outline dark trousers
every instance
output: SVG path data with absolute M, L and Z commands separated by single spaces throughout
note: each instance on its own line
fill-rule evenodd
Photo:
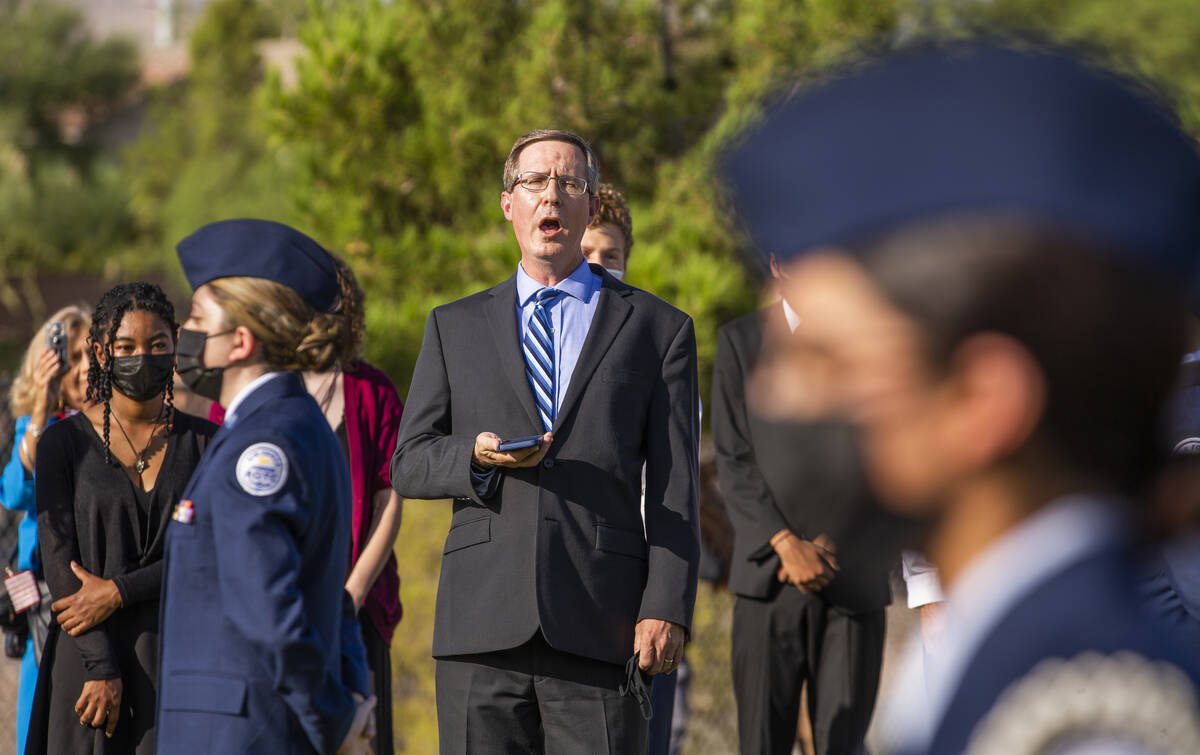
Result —
M 817 755 L 849 755 L 860 751 L 876 700 L 883 650 L 885 615 L 882 609 L 852 615 L 831 609 L 822 599 L 805 595 L 792 585 L 780 585 L 770 599 L 762 600 L 738 596 L 734 608 L 732 634 L 732 672 L 738 712 L 739 740 L 742 755 L 790 755 L 795 744 L 802 685 L 808 684 L 808 709 L 813 731 L 813 743 Z
M 670 673 L 661 673 L 653 677 L 651 698 L 654 715 L 649 722 L 649 736 L 648 755 L 677 755 L 681 752 L 688 720 L 688 699 L 691 669 L 687 657 L 683 652 L 676 670 Z
M 533 639 L 514 649 L 481 654 L 441 657 L 436 660 L 436 697 L 441 755 L 519 754 L 538 753 L 570 755 L 645 755 L 647 746 L 647 726 L 634 699 L 617 691 L 624 679 L 624 667 L 553 650 L 539 631 Z
M 378 701 L 375 711 L 376 725 L 376 736 L 372 741 L 372 752 L 376 755 L 392 755 L 394 749 L 392 723 L 392 689 L 390 648 L 365 612 L 360 611 L 358 617 L 366 652 L 372 690 Z

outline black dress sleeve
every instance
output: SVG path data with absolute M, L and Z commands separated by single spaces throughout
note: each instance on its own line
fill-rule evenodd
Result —
M 163 571 L 163 560 L 159 559 L 152 563 L 124 574 L 117 575 L 112 578 L 122 598 L 122 606 L 126 607 L 141 602 L 160 599 Z
M 723 500 L 737 537 L 756 546 L 749 555 L 755 561 L 774 554 L 769 541 L 779 531 L 789 528 L 789 524 L 777 507 L 768 485 L 761 472 L 751 435 L 745 392 L 745 383 L 751 360 L 740 346 L 746 338 L 736 336 L 729 324 L 718 330 L 718 342 L 713 366 L 711 430 Z
M 53 598 L 57 599 L 73 594 L 82 584 L 70 569 L 70 561 L 80 561 L 74 506 L 78 458 L 73 451 L 71 423 L 64 422 L 48 428 L 38 445 L 35 472 L 35 502 L 38 512 L 38 536 L 45 576 Z M 115 652 L 108 636 L 107 621 L 74 638 L 82 658 L 87 681 L 120 678 L 120 671 Z

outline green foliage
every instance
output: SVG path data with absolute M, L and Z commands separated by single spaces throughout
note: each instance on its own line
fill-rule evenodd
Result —
M 450 500 L 431 501 L 405 500 L 403 522 L 395 550 L 402 586 L 404 617 L 396 629 L 391 646 L 394 704 L 394 738 L 397 751 L 417 755 L 436 755 L 438 747 L 432 650 L 434 616 L 433 611 L 438 584 L 444 534 L 449 529 L 452 510 Z
M 192 68 L 186 83 L 153 92 L 150 127 L 114 166 L 86 136 L 75 142 L 63 131 L 64 113 L 100 117 L 125 99 L 137 77 L 136 57 L 127 42 L 89 40 L 76 12 L 41 2 L 0 2 L 0 266 L 7 275 L 66 268 L 136 274 L 149 265 L 177 272 L 173 244 L 203 223 L 234 216 L 268 217 L 297 225 L 349 259 L 368 293 L 368 354 L 405 392 L 430 308 L 500 281 L 512 273 L 520 253 L 499 209 L 501 165 L 514 138 L 537 127 L 565 128 L 586 136 L 599 154 L 603 179 L 615 183 L 632 202 L 636 243 L 627 280 L 670 301 L 695 318 L 705 396 L 718 325 L 757 306 L 762 265 L 750 256 L 727 213 L 714 169 L 718 156 L 761 114 L 764 100 L 866 46 L 895 45 L 921 35 L 1031 27 L 1054 38 L 1103 49 L 1173 98 L 1185 127 L 1200 135 L 1200 5 L 1191 0 L 544 0 L 533 2 L 506 0 L 214 0 L 190 39 Z M 407 611 L 395 644 L 397 729 L 410 752 L 433 752 L 431 610 L 448 511 L 443 504 L 411 503 L 398 547 Z M 727 671 L 729 599 L 702 590 L 691 657 L 697 666 L 692 753 L 731 749 L 732 715 Z M 263 69 L 258 42 L 295 33 L 304 47 L 294 80 Z
M 10 310 L 22 307 L 22 299 L 5 278 L 16 278 L 26 293 L 24 304 L 39 318 L 44 312 L 31 280 L 38 271 L 78 270 L 99 272 L 106 252 L 130 240 L 133 230 L 125 206 L 122 182 L 110 159 L 100 154 L 92 134 L 80 127 L 118 109 L 138 79 L 137 55 L 132 43 L 117 38 L 96 42 L 86 32 L 78 10 L 49 3 L 17 3 L 0 6 L 0 272 L 0 299 Z
M 69 139 L 62 126 L 63 113 L 73 109 L 90 118 L 112 110 L 138 81 L 137 54 L 132 42 L 117 37 L 97 42 L 85 32 L 79 10 L 51 3 L 20 3 L 0 8 L 0 111 L 7 126 L 4 140 L 22 154 L 27 174 L 35 175 L 44 163 L 64 158 L 77 170 L 85 173 L 96 146 L 85 140 Z
M 452 0 L 435 4 L 408 0 L 369 2 L 312 6 L 301 34 L 309 56 L 298 65 L 298 84 L 289 90 L 277 76 L 267 86 L 273 142 L 296 151 L 299 173 L 292 187 L 307 228 L 351 258 L 370 295 L 368 354 L 403 381 L 415 360 L 425 315 L 432 306 L 494 284 L 511 274 L 519 254 L 499 210 L 502 162 L 516 136 L 539 127 L 560 127 L 586 135 L 601 158 L 602 173 L 645 208 L 646 225 L 638 225 L 634 280 L 696 316 L 704 357 L 712 356 L 712 334 L 718 321 L 753 305 L 748 284 L 707 202 L 712 192 L 701 185 L 667 187 L 687 205 L 668 207 L 657 200 L 664 171 L 711 185 L 703 166 L 692 160 L 682 172 L 676 164 L 704 137 L 717 109 L 727 67 L 712 37 L 718 20 L 707 3 L 679 3 L 669 29 L 662 2 L 597 3 Z
M 192 71 L 186 84 L 154 92 L 152 104 L 152 127 L 124 156 L 133 213 L 140 227 L 141 245 L 122 260 L 128 273 L 135 274 L 150 260 L 178 272 L 173 253 L 174 243 L 205 223 L 232 217 L 260 217 L 295 223 L 299 217 L 289 199 L 290 165 L 287 150 L 269 148 L 263 125 L 263 114 L 256 94 L 264 78 L 257 43 L 278 27 L 278 21 L 253 0 L 218 0 L 208 5 L 190 41 Z
M 1115 65 L 1141 77 L 1173 105 L 1183 125 L 1190 133 L 1200 136 L 1200 48 L 1195 43 L 1200 37 L 1200 5 L 1190 0 L 1063 0 L 1056 2 L 1041 0 L 997 0 L 993 5 L 981 7 L 975 21 L 990 28 L 1034 29 L 1045 36 L 1089 50 L 1108 65 Z

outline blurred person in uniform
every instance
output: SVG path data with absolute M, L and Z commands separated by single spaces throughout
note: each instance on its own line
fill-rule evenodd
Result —
M 623 194 L 610 184 L 602 182 L 597 188 L 598 208 L 595 216 L 584 232 L 580 245 L 584 258 L 590 265 L 599 266 L 619 281 L 624 281 L 634 240 L 631 214 Z M 686 732 L 687 714 L 687 688 L 690 671 L 685 652 L 681 652 L 674 671 L 659 674 L 654 678 L 651 691 L 653 715 L 649 723 L 648 755 L 666 755 L 679 752 Z
M 83 410 L 46 429 L 38 443 L 35 480 L 39 543 L 55 619 L 46 641 L 26 744 L 26 753 L 154 753 L 159 650 L 159 613 L 166 526 L 170 513 L 217 428 L 206 420 L 174 410 L 171 391 L 177 328 L 173 306 L 156 284 L 137 282 L 116 285 L 101 297 L 93 313 L 88 340 L 87 403 Z
M 351 569 L 345 587 L 354 604 L 366 651 L 372 691 L 378 701 L 375 710 L 376 732 L 371 749 L 377 755 L 393 751 L 390 643 L 395 629 L 401 618 L 400 583 L 393 547 L 401 524 L 402 500 L 390 486 L 390 466 L 403 405 L 390 378 L 363 358 L 365 335 L 365 295 L 349 265 L 338 256 L 330 254 L 337 271 L 341 301 L 336 314 L 346 319 L 347 336 L 338 342 L 336 362 L 331 370 L 302 372 L 307 392 L 315 399 L 337 437 L 348 462 L 353 494 Z M 208 418 L 221 425 L 226 412 L 214 401 Z
M 261 220 L 228 220 L 204 226 L 178 244 L 179 259 L 195 295 L 178 344 L 177 372 L 193 391 L 226 406 L 225 422 L 175 507 L 167 533 L 167 565 L 164 577 L 158 730 L 161 749 L 175 753 L 298 752 L 369 752 L 374 729 L 365 652 L 351 597 L 344 589 L 352 541 L 351 477 L 339 442 L 296 370 L 325 371 L 334 366 L 349 323 L 335 311 L 341 303 L 336 269 L 328 253 L 315 241 L 288 226 Z
M 574 133 L 545 130 L 518 138 L 505 163 L 500 206 L 522 252 L 515 274 L 497 286 L 432 310 L 413 377 L 392 468 L 393 487 L 406 498 L 454 498 L 454 513 L 444 550 L 434 631 L 440 747 L 443 753 L 525 752 L 644 753 L 648 743 L 641 672 L 652 675 L 675 668 L 689 629 L 697 584 L 698 395 L 694 330 L 690 317 L 648 293 L 622 283 L 584 260 L 580 240 L 599 209 L 597 160 L 585 141 Z M 529 437 L 529 447 L 499 450 L 502 439 Z M 644 517 L 641 502 L 645 467 Z
M 23 753 L 37 680 L 38 668 L 51 619 L 50 593 L 45 581 L 38 544 L 34 473 L 36 466 L 38 438 L 48 426 L 77 412 L 84 407 L 87 385 L 87 334 L 90 327 L 90 314 L 80 306 L 67 306 L 55 312 L 31 340 L 10 391 L 10 410 L 15 419 L 13 452 L 0 477 L 0 503 L 10 510 L 24 512 L 18 528 L 17 570 L 31 570 L 37 579 L 41 600 L 39 605 L 28 610 L 24 619 L 28 624 L 28 640 L 22 657 L 16 708 L 16 753 Z M 53 323 L 58 323 L 66 344 L 67 364 L 62 364 L 59 355 L 46 344 Z
M 873 486 L 889 507 L 925 524 L 924 550 L 946 589 L 942 646 L 923 686 L 920 641 L 914 643 L 885 702 L 883 726 L 890 751 L 909 753 L 1179 753 L 1200 751 L 1197 655 L 1140 608 L 1134 501 L 1160 467 L 1159 424 L 1184 348 L 1184 298 L 1194 287 L 1200 244 L 1200 156 L 1169 114 L 1137 84 L 1040 47 L 971 39 L 921 46 L 857 66 L 779 105 L 725 164 L 738 206 L 759 246 L 778 255 L 787 275 L 784 288 L 806 326 L 802 338 L 774 339 L 770 358 L 751 391 L 760 409 L 799 419 L 840 417 L 859 429 L 859 447 Z
M 798 336 L 807 327 L 786 295 L 780 301 L 720 327 L 713 373 L 713 437 L 722 495 L 736 534 L 728 587 L 735 595 L 731 657 L 740 750 L 745 755 L 788 755 L 796 742 L 803 688 L 807 688 L 808 715 L 816 754 L 855 753 L 861 747 L 874 706 L 883 656 L 886 605 L 891 601 L 888 574 L 891 564 L 878 558 L 878 545 L 860 536 L 876 506 L 857 457 L 852 433 L 840 425 L 798 425 L 767 420 L 747 405 L 746 383 L 760 359 L 765 331 Z M 785 276 L 773 255 L 769 262 L 773 277 L 780 282 Z
M 1191 647 L 1200 648 L 1200 349 L 1195 348 L 1200 322 L 1193 314 L 1190 320 L 1193 348 L 1184 356 L 1178 382 L 1167 412 L 1165 440 L 1172 457 L 1155 493 L 1156 513 L 1160 514 L 1153 522 L 1164 536 L 1164 542 L 1150 553 L 1144 579 L 1141 588 L 1152 613 L 1181 635 Z

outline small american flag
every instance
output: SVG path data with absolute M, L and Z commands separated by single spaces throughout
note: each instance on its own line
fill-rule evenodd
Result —
M 38 587 L 33 573 L 29 570 L 23 570 L 10 574 L 3 580 L 15 613 L 21 613 L 39 604 L 40 598 Z

